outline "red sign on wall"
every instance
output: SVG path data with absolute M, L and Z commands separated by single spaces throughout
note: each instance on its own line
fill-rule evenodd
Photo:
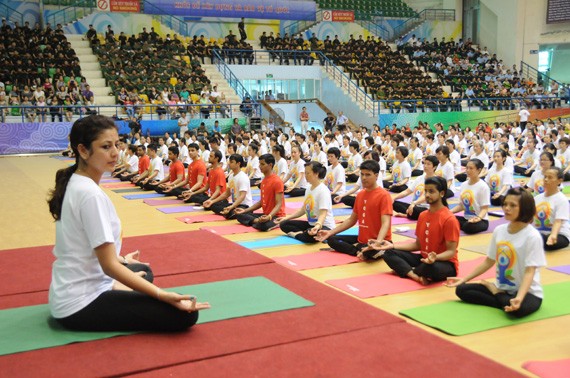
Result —
M 99 11 L 122 12 L 127 12 L 140 13 L 140 2 L 137 0 L 97 0 L 97 7 Z
M 355 18 L 354 13 L 354 11 L 337 10 L 326 10 L 324 11 L 323 12 L 323 21 L 336 22 L 354 22 Z

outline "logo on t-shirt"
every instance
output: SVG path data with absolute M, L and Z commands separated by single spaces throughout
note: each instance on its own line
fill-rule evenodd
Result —
M 516 262 L 517 255 L 514 248 L 510 242 L 506 241 L 502 241 L 497 243 L 496 247 L 497 249 L 497 259 L 496 257 L 497 265 L 496 267 L 497 271 L 497 279 L 500 284 L 504 284 L 510 286 L 515 286 L 513 274 L 513 268 Z
M 552 224 L 550 218 L 552 211 L 549 202 L 540 202 L 536 207 L 536 212 L 534 220 L 534 224 L 537 229 L 540 230 L 548 231 L 552 228 Z
M 460 199 L 461 197 L 461 203 L 463 204 L 464 208 L 464 213 L 465 215 L 469 215 L 476 216 L 474 207 L 475 199 L 474 193 L 470 190 L 466 190 L 461 193 Z
M 396 183 L 400 182 L 402 179 L 401 167 L 399 166 L 395 167 L 394 167 L 392 174 L 393 174 L 393 182 Z
M 498 175 L 492 175 L 489 180 L 489 185 L 492 193 L 495 193 L 499 191 L 500 189 L 500 176 Z
M 318 218 L 317 214 L 315 214 L 315 203 L 312 194 L 308 194 L 304 201 L 304 206 L 308 222 L 315 222 L 319 219 Z
M 332 171 L 328 173 L 324 181 L 325 184 L 331 192 L 334 190 L 334 186 L 333 185 L 334 181 L 334 177 Z
M 542 179 L 537 179 L 535 182 L 534 188 L 533 188 L 538 194 L 542 194 L 544 191 L 545 190 L 544 185 L 544 180 Z
M 413 194 L 413 201 L 417 201 L 424 193 L 424 184 L 420 184 L 418 185 L 417 185 Z
M 235 183 L 233 179 L 229 181 L 228 186 L 229 190 L 230 190 L 232 202 L 236 201 L 235 200 Z

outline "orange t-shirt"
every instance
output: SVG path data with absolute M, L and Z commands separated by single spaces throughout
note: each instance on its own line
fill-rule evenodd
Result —
M 140 174 L 144 173 L 145 172 L 149 169 L 150 164 L 150 160 L 149 156 L 145 154 L 144 156 L 139 159 L 138 172 Z
M 416 230 L 416 236 L 421 248 L 422 257 L 427 257 L 428 252 L 434 252 L 439 255 L 447 250 L 446 241 L 452 241 L 459 242 L 460 228 L 459 222 L 453 213 L 446 207 L 443 208 L 433 213 L 428 210 L 421 213 L 418 219 Z M 455 264 L 456 273 L 458 273 L 458 266 L 457 249 L 456 253 L 449 261 Z
M 203 178 L 202 185 L 199 187 L 201 188 L 205 187 L 207 183 L 207 177 L 206 166 L 203 160 L 199 159 L 200 160 L 194 160 L 188 167 L 188 177 L 189 179 L 188 184 L 191 189 L 197 182 L 198 176 L 202 174 Z
M 183 180 L 185 177 L 185 169 L 183 163 L 178 160 L 177 160 L 171 164 L 169 168 L 169 179 L 170 183 L 174 182 L 177 178 L 177 176 L 181 174 Z
M 227 185 L 224 172 L 222 168 L 218 166 L 217 168 L 211 170 L 208 177 L 209 185 L 209 192 L 210 197 L 215 191 L 217 186 L 220 186 L 220 194 L 224 193 L 226 190 L 226 185 Z
M 376 239 L 382 225 L 381 218 L 382 215 L 388 215 L 392 216 L 393 212 L 393 202 L 389 193 L 383 188 L 378 187 L 370 191 L 365 189 L 360 191 L 356 197 L 353 212 L 357 213 L 359 227 L 358 240 L 359 243 L 366 244 L 369 239 Z M 389 227 L 384 240 L 391 241 L 391 227 Z
M 275 195 L 278 194 L 282 197 L 281 207 L 275 217 L 280 217 L 285 216 L 284 184 L 281 179 L 277 175 L 272 173 L 264 178 L 261 182 L 260 189 L 261 187 L 261 201 L 263 213 L 266 215 L 270 213 L 276 205 Z

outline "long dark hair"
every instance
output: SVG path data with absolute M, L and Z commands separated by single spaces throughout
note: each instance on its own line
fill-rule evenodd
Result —
M 69 136 L 70 142 L 70 146 L 74 153 L 77 161 L 71 166 L 57 171 L 55 181 L 55 188 L 50 191 L 50 196 L 47 200 L 50 212 L 56 221 L 61 219 L 62 204 L 68 183 L 73 173 L 77 170 L 80 159 L 80 155 L 78 151 L 79 144 L 83 145 L 90 151 L 92 143 L 102 132 L 108 129 L 117 128 L 111 118 L 99 115 L 93 115 L 77 120 L 73 125 Z

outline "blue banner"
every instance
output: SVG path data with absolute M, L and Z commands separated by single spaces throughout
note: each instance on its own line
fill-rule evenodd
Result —
M 192 17 L 218 17 L 270 19 L 291 20 L 315 20 L 316 8 L 316 3 L 311 1 L 246 0 L 209 0 L 207 1 L 195 0 L 190 1 L 186 0 L 179 1 L 175 0 L 150 0 L 149 3 L 155 6 L 145 7 L 144 13 L 149 14 L 159 14 Z

